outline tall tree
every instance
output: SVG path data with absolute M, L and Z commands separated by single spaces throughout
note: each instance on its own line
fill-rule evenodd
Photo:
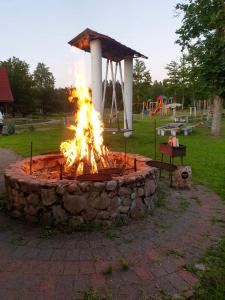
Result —
M 202 81 L 206 83 L 206 88 L 213 98 L 213 117 L 211 133 L 217 137 L 220 133 L 222 108 L 225 97 L 225 26 L 225 4 L 224 0 L 189 0 L 185 3 L 179 3 L 176 8 L 179 12 L 184 13 L 182 27 L 176 31 L 179 37 L 177 42 L 181 45 L 183 50 L 187 49 L 190 54 L 195 60 L 195 68 L 198 74 L 198 76 Z
M 50 111 L 53 103 L 54 97 L 54 86 L 55 80 L 53 74 L 50 72 L 48 67 L 43 63 L 38 63 L 36 68 L 33 74 L 34 84 L 36 92 L 37 105 L 41 111 L 44 114 Z
M 168 77 L 167 84 L 171 86 L 173 90 L 175 98 L 177 97 L 177 91 L 181 84 L 180 79 L 180 72 L 179 74 L 180 67 L 179 63 L 173 60 L 168 65 L 167 63 L 166 67 L 165 67 L 168 72 L 167 73 Z
M 149 89 L 150 86 L 152 82 L 150 71 L 147 68 L 144 62 L 144 61 L 137 59 L 135 60 L 133 77 L 134 79 L 134 97 L 138 100 L 136 101 L 140 102 L 148 97 Z
M 13 113 L 21 113 L 24 115 L 34 111 L 34 105 L 32 94 L 32 86 L 33 84 L 32 77 L 29 71 L 29 65 L 25 62 L 16 57 L 12 57 L 5 61 L 0 61 L 0 66 L 6 67 L 8 71 L 10 84 L 12 91 L 14 99 L 13 107 Z

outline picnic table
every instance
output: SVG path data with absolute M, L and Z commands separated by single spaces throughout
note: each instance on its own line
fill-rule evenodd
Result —
M 163 126 L 161 126 L 156 128 L 157 132 L 157 134 L 163 136 L 167 133 L 169 133 L 171 135 L 176 136 L 176 134 L 181 132 L 185 135 L 187 135 L 192 132 L 195 125 L 187 125 L 183 123 L 169 123 L 171 124 L 167 124 Z

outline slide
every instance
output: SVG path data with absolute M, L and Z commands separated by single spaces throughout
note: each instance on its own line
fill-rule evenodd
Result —
M 151 114 L 151 115 L 155 115 L 160 109 L 160 106 L 156 106 L 158 107 L 152 111 Z

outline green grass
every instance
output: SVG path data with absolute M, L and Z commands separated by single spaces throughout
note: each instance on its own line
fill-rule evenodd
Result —
M 206 255 L 202 258 L 201 262 L 206 266 L 206 271 L 199 271 L 193 270 L 200 279 L 200 284 L 196 291 L 193 299 L 206 300 L 212 300 L 210 299 L 219 300 L 225 300 L 225 237 L 218 242 L 217 246 L 207 251 Z
M 120 262 L 121 264 L 121 270 L 124 271 L 128 271 L 129 269 L 129 265 L 128 261 L 124 258 L 122 258 Z
M 107 267 L 103 272 L 104 275 L 108 276 L 112 274 L 113 270 L 112 266 L 111 265 L 107 266 Z

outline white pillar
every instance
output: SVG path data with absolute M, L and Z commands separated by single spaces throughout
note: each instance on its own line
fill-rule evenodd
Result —
M 127 58 L 125 59 L 124 60 L 124 105 L 125 103 L 124 112 L 124 128 L 126 128 L 126 121 L 128 125 L 128 129 L 132 129 L 132 112 L 133 92 L 133 58 Z M 125 138 L 126 137 L 128 137 L 133 133 L 131 132 L 126 132 L 128 133 L 124 133 Z
M 91 81 L 92 95 L 92 99 L 95 110 L 99 112 L 101 115 L 102 111 L 102 52 L 101 41 L 99 40 L 94 40 L 90 42 L 91 60 Z

